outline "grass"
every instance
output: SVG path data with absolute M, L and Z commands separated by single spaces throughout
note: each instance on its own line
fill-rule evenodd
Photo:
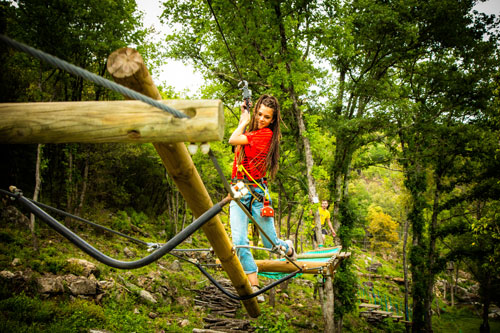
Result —
M 167 270 L 175 258 L 167 255 L 158 262 L 132 271 L 122 271 L 97 263 L 100 272 L 99 279 L 116 281 L 120 285 L 131 284 L 129 289 L 117 286 L 106 293 L 99 305 L 92 299 L 83 299 L 60 295 L 56 297 L 42 298 L 31 289 L 25 292 L 13 291 L 8 285 L 0 284 L 0 332 L 79 332 L 91 329 L 104 329 L 115 332 L 150 332 L 167 331 L 190 332 L 195 328 L 204 327 L 203 318 L 210 314 L 210 310 L 194 306 L 195 293 L 190 290 L 204 288 L 208 283 L 206 279 L 194 266 L 182 262 L 182 271 Z M 32 270 L 34 278 L 46 273 L 61 274 L 78 274 L 81 270 L 76 266 L 67 264 L 66 260 L 71 257 L 95 261 L 44 225 L 39 225 L 37 232 L 40 238 L 40 251 L 35 253 L 31 245 L 31 236 L 27 230 L 0 225 L 0 270 Z M 258 332 L 303 332 L 322 331 L 324 324 L 319 300 L 313 297 L 314 289 L 303 280 L 314 283 L 318 280 L 309 274 L 291 281 L 286 290 L 277 291 L 275 308 L 270 307 L 267 303 L 261 304 L 261 317 L 251 320 Z M 89 242 L 104 253 L 122 260 L 135 260 L 148 254 L 144 248 L 115 236 L 105 235 L 83 226 L 79 232 Z M 433 316 L 434 332 L 477 332 L 482 320 L 471 309 L 463 310 L 449 309 L 439 317 Z M 375 326 L 369 324 L 356 312 L 345 315 L 343 323 L 344 332 L 402 332 L 405 328 L 400 324 L 387 321 Z M 380 257 L 357 249 L 352 249 L 353 256 L 358 272 L 366 272 L 372 260 L 365 261 L 365 256 L 373 257 L 373 262 L 379 262 L 383 264 L 378 274 L 402 277 L 401 262 L 384 260 Z M 360 277 L 357 283 L 372 282 L 379 294 L 402 300 L 402 287 L 384 279 L 373 279 Z M 154 304 L 143 304 L 138 297 L 137 287 L 146 280 L 150 291 L 159 295 L 161 290 L 169 293 Z M 142 225 L 150 235 L 158 235 L 161 227 L 153 222 L 146 223 L 143 215 L 134 215 L 133 223 Z M 198 232 L 189 248 L 210 248 L 206 240 Z M 124 246 L 137 253 L 137 258 L 126 258 L 123 252 Z M 490 320 L 491 332 L 500 331 L 500 322 Z M 181 297 L 191 299 L 190 306 L 182 306 L 178 301 Z M 218 277 L 227 277 L 225 273 L 210 269 L 210 273 Z M 244 309 L 237 313 L 238 319 L 249 319 Z M 20 265 L 15 267 L 10 266 L 14 258 L 20 258 Z M 183 328 L 181 324 L 186 318 L 189 322 Z M 162 242 L 162 239 L 148 239 L 148 241 Z M 122 215 L 120 223 L 126 219 Z M 267 283 L 263 277 L 262 284 Z M 111 220 L 105 222 L 111 224 Z

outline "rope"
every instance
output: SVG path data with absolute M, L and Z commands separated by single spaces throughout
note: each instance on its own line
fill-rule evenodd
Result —
M 181 260 L 185 261 L 196 266 L 200 271 L 203 274 L 209 279 L 212 284 L 216 286 L 219 290 L 227 296 L 233 299 L 241 301 L 250 299 L 257 296 L 282 283 L 285 281 L 294 277 L 302 271 L 300 269 L 296 271 L 260 289 L 256 292 L 249 295 L 241 296 L 236 295 L 228 291 L 221 285 L 203 268 L 201 264 L 189 260 L 171 253 L 169 254 L 176 257 Z
M 120 269 L 136 269 L 148 265 L 164 256 L 190 236 L 216 215 L 220 213 L 223 207 L 231 201 L 227 198 L 223 199 L 222 201 L 216 204 L 204 213 L 197 219 L 176 235 L 156 251 L 149 255 L 138 260 L 129 262 L 125 261 L 121 261 L 110 257 L 104 254 L 92 246 L 73 232 L 22 195 L 20 191 L 12 193 L 0 189 L 0 192 L 10 196 L 21 203 L 31 212 L 83 251 L 95 259 L 108 266 Z
M 128 239 L 138 244 L 150 247 L 154 246 L 157 243 L 150 243 L 143 241 L 122 233 L 106 227 L 85 219 L 71 214 L 53 207 L 44 204 L 31 199 L 27 198 L 29 200 L 33 203 L 38 206 L 46 209 L 53 212 L 58 213 L 62 215 L 88 224 L 99 229 L 107 231 L 120 236 Z M 2 193 L 6 193 L 2 190 L 0 190 Z
M 232 52 L 228 44 L 224 34 L 213 9 L 211 4 L 211 0 L 207 0 L 207 2 L 220 32 L 222 36 L 224 42 L 229 53 L 233 63 L 235 67 L 240 78 L 240 81 L 244 81 L 236 62 Z
M 189 118 L 187 115 L 158 101 L 137 92 L 124 86 L 106 79 L 102 77 L 67 62 L 56 57 L 13 40 L 2 34 L 0 34 L 0 41 L 1 41 L 17 50 L 24 52 L 38 59 L 46 62 L 56 67 L 64 70 L 74 75 L 78 76 L 126 96 L 143 102 L 167 112 L 178 118 Z

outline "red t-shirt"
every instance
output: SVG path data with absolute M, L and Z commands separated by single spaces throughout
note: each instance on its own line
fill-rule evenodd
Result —
M 248 138 L 248 144 L 243 146 L 245 153 L 242 163 L 243 166 L 252 177 L 257 180 L 266 176 L 266 171 L 267 167 L 266 163 L 266 159 L 269 149 L 273 133 L 272 130 L 266 127 L 262 129 L 243 134 Z M 242 179 L 246 175 L 244 171 L 238 172 L 237 169 L 237 162 L 239 153 L 236 153 L 233 166 L 231 179 L 235 178 Z

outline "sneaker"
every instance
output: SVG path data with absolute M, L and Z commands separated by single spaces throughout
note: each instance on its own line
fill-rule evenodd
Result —
M 295 250 L 294 247 L 293 242 L 290 240 L 286 240 L 285 242 L 288 246 L 289 250 L 293 251 L 292 252 L 289 256 L 288 254 L 286 255 L 292 259 L 292 260 L 296 260 L 297 259 L 297 255 Z
M 263 294 L 259 294 L 261 295 L 256 296 L 258 304 L 259 303 L 261 303 L 265 302 L 265 299 Z M 252 287 L 252 293 L 255 293 L 259 291 L 261 289 L 257 286 L 255 285 L 253 286 Z

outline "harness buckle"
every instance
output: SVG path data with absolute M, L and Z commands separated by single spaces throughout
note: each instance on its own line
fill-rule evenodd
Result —
M 232 186 L 232 189 L 234 193 L 234 197 L 235 199 L 239 199 L 248 194 L 248 189 L 242 181 L 240 181 L 238 182 Z

